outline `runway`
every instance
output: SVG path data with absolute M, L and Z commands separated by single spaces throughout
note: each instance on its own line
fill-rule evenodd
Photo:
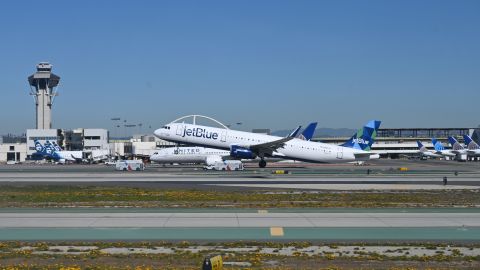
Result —
M 267 213 L 132 213 L 42 213 L 0 213 L 0 228 L 20 227 L 47 228 L 76 228 L 89 227 L 100 228 L 123 227 L 131 227 L 140 228 L 155 227 L 167 228 L 188 227 L 192 228 L 197 227 L 271 227 L 275 226 L 284 227 L 381 227 L 473 227 L 480 226 L 480 213 Z
M 359 176 L 353 175 L 348 177 L 342 176 L 310 176 L 284 175 L 280 176 L 264 175 L 188 175 L 177 175 L 163 174 L 159 175 L 145 174 L 89 173 L 12 173 L 2 173 L 0 177 L 0 185 L 36 184 L 85 185 L 111 185 L 136 187 L 175 188 L 212 188 L 235 189 L 268 189 L 272 188 L 285 189 L 318 190 L 463 190 L 461 189 L 472 190 L 480 189 L 480 177 L 458 176 L 448 176 L 448 185 L 444 185 L 442 176 L 435 177 L 410 175 L 406 176 Z
M 476 208 L 443 210 L 433 209 L 419 211 L 391 209 L 364 209 L 360 211 L 349 209 L 289 209 L 273 210 L 216 209 L 211 210 L 183 209 L 111 209 L 74 209 L 62 208 L 61 210 L 41 209 L 4 209 L 0 211 L 0 240 L 187 240 L 191 239 L 218 240 L 390 240 L 398 241 L 415 240 L 431 240 L 480 241 L 480 212 Z M 291 189 L 287 192 L 310 192 L 307 190 L 341 190 L 341 192 L 353 190 L 401 190 L 453 190 L 466 189 L 475 192 L 480 188 L 479 163 L 464 164 L 431 162 L 418 165 L 407 163 L 411 170 L 402 172 L 394 168 L 405 165 L 405 161 L 380 161 L 384 164 L 367 167 L 357 167 L 353 165 L 316 166 L 301 168 L 283 168 L 290 170 L 289 174 L 277 175 L 270 169 L 251 168 L 242 172 L 204 172 L 199 166 L 167 167 L 156 167 L 144 172 L 117 172 L 111 167 L 95 165 L 38 166 L 34 165 L 4 166 L 0 167 L 0 186 L 13 186 L 20 188 L 27 186 L 97 186 L 119 186 L 177 190 L 200 189 L 241 191 L 245 189 L 267 191 L 282 189 Z M 443 186 L 443 177 L 448 177 L 448 185 Z
M 357 239 L 368 240 L 378 239 L 389 240 L 443 240 L 465 240 L 476 241 L 480 240 L 480 212 L 454 213 L 375 213 L 328 213 L 322 212 L 274 213 L 265 212 L 253 213 L 232 212 L 228 213 L 120 213 L 56 213 L 39 211 L 26 213 L 0 213 L 0 240 L 77 240 L 100 239 L 120 240 L 125 239 L 176 239 L 180 240 L 199 239 L 313 239 L 321 240 L 334 239 L 353 240 Z
M 146 170 L 141 172 L 127 172 L 115 171 L 114 167 L 102 165 L 41 165 L 31 164 L 4 166 L 0 166 L 0 185 L 23 185 L 27 184 L 40 185 L 48 184 L 63 185 L 88 185 L 168 188 L 240 190 L 271 189 L 326 190 L 459 190 L 463 189 L 474 190 L 480 189 L 480 162 L 461 163 L 452 161 L 441 161 L 377 160 L 366 166 L 358 166 L 351 164 L 317 164 L 297 163 L 291 164 L 279 163 L 273 168 L 261 169 L 250 163 L 247 170 L 238 172 L 230 171 L 223 172 L 211 171 L 204 171 L 201 165 L 170 165 L 164 166 L 149 164 Z M 284 170 L 288 174 L 276 174 L 275 170 Z M 448 180 L 448 185 L 444 186 L 442 181 L 445 176 Z M 400 171 L 399 168 L 407 168 L 407 171 Z

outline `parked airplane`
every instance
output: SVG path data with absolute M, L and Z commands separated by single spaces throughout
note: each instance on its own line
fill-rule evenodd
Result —
M 44 157 L 48 157 L 60 163 L 64 163 L 67 161 L 81 161 L 83 156 L 83 152 L 81 151 L 60 151 L 56 150 L 54 145 L 48 141 L 46 142 L 44 147 L 38 140 L 34 140 L 36 152 Z M 57 143 L 58 148 L 60 148 Z
M 467 151 L 469 155 L 478 156 L 480 155 L 480 146 L 474 141 L 473 141 L 471 137 L 467 135 L 464 135 L 464 140 L 467 146 Z
M 63 149 L 56 143 L 58 142 L 52 141 L 51 143 L 56 151 L 63 151 Z M 49 143 L 49 141 L 46 141 L 46 143 Z
M 449 143 L 451 144 L 452 148 L 451 152 L 457 154 L 467 154 L 467 149 L 457 141 L 454 137 L 450 136 L 448 138 Z
M 419 152 L 420 152 L 422 156 L 426 157 L 435 158 L 440 158 L 444 156 L 441 153 L 435 152 L 432 151 L 427 149 L 420 141 L 417 141 L 418 149 L 419 147 Z
M 230 151 L 211 148 L 201 147 L 170 147 L 168 148 L 160 149 L 150 156 L 150 160 L 155 162 L 164 164 L 169 163 L 200 163 L 208 165 L 212 165 L 216 162 L 231 158 Z M 317 123 L 311 123 L 302 133 L 297 136 L 297 138 L 308 141 L 312 139 Z M 289 136 L 296 136 L 300 128 L 296 128 Z
M 453 150 L 445 149 L 445 148 L 442 143 L 435 138 L 432 138 L 432 143 L 434 147 L 434 153 L 447 157 L 455 157 L 456 155 L 457 154 L 451 151 Z
M 368 160 L 374 157 L 378 158 L 378 155 L 369 152 L 381 122 L 372 120 L 344 144 L 340 146 L 316 142 L 306 141 L 290 136 L 284 138 L 276 136 L 266 135 L 247 132 L 183 123 L 170 123 L 155 131 L 154 133 L 158 138 L 169 141 L 226 150 L 230 150 L 230 156 L 235 158 L 248 159 L 260 158 L 259 166 L 263 168 L 266 164 L 265 157 L 276 157 L 310 162 L 325 163 L 332 163 L 358 161 Z

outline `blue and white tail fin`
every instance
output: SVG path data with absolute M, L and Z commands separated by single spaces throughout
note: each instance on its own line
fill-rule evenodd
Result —
M 45 143 L 44 148 L 43 154 L 49 156 L 49 157 L 53 157 L 54 152 L 55 152 L 54 146 L 50 143 L 51 142 L 47 140 Z
M 52 144 L 56 152 L 57 151 L 61 151 L 64 150 L 60 147 L 56 141 L 52 141 Z
M 432 138 L 432 143 L 434 147 L 434 148 L 436 151 L 440 151 L 445 150 L 445 149 L 442 143 L 435 138 Z
M 312 122 L 314 123 L 310 123 L 301 134 L 296 137 L 300 139 L 303 140 L 310 141 L 313 137 L 317 124 L 317 122 Z
M 480 149 L 480 146 L 474 141 L 473 141 L 471 137 L 467 135 L 463 135 L 466 146 L 467 144 L 467 149 L 470 150 L 475 150 Z
M 34 140 L 35 149 L 38 154 L 44 154 L 45 152 L 45 148 L 38 140 Z
M 452 147 L 452 150 L 461 150 L 465 149 L 464 146 L 459 143 L 454 137 L 450 136 L 449 135 L 448 140 Z
M 423 152 L 427 152 L 429 150 L 419 141 L 417 141 L 417 146 L 418 144 L 419 151 L 423 153 Z
M 360 150 L 369 151 L 376 137 L 378 129 L 379 129 L 381 122 L 376 120 L 370 120 L 364 127 L 359 129 L 350 139 L 340 146 L 352 148 Z

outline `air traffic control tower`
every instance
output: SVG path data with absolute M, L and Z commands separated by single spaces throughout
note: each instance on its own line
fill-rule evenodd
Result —
M 60 77 L 52 73 L 52 65 L 46 62 L 42 62 L 37 65 L 37 72 L 30 76 L 28 78 L 29 83 L 31 91 L 30 94 L 34 97 L 36 105 L 36 129 L 51 129 L 52 126 L 51 121 L 51 111 L 54 99 L 57 94 L 55 87 L 57 87 L 60 80 Z

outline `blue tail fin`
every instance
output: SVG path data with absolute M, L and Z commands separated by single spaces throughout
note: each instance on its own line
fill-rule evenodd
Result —
M 424 146 L 420 141 L 417 141 L 417 143 L 419 150 L 422 150 L 420 151 L 424 150 L 425 147 Z
M 434 147 L 434 148 L 436 151 L 440 151 L 445 150 L 445 149 L 442 143 L 435 138 L 432 138 L 432 143 Z
M 308 125 L 302 133 L 303 134 L 298 135 L 298 138 L 303 140 L 310 141 L 312 138 L 314 134 L 317 124 L 317 122 L 313 122 Z
M 463 135 L 464 140 L 466 145 L 468 145 L 473 141 L 470 137 L 470 136 L 467 135 Z
M 53 157 L 53 155 L 55 151 L 54 146 L 50 143 L 51 142 L 47 140 L 45 143 L 44 147 L 43 154 L 49 156 L 49 157 Z
M 45 152 L 45 147 L 43 146 L 42 145 L 38 140 L 34 140 L 35 149 L 37 153 L 42 154 L 46 153 Z
M 471 137 L 467 135 L 463 135 L 466 146 L 467 144 L 467 149 L 472 150 L 480 149 L 480 146 L 474 141 L 473 141 Z
M 56 141 L 52 141 L 52 144 L 56 152 L 57 151 L 61 151 L 64 150 L 60 147 Z
M 347 141 L 343 144 L 341 146 L 362 150 L 369 151 L 376 137 L 378 129 L 379 129 L 381 122 L 376 120 L 370 120 L 364 127 L 360 129 Z
M 463 150 L 464 148 L 454 137 L 450 136 L 449 135 L 448 140 L 451 145 L 453 150 Z

